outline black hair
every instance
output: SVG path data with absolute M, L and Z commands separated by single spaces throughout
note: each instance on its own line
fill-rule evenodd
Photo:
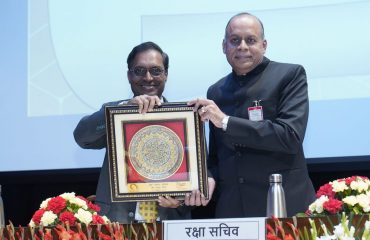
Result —
M 153 42 L 148 41 L 140 44 L 134 47 L 129 54 L 127 58 L 127 63 L 128 69 L 131 69 L 134 60 L 137 55 L 138 54 L 144 52 L 148 50 L 155 50 L 159 52 L 162 56 L 163 61 L 164 69 L 166 73 L 168 72 L 169 62 L 169 58 L 167 54 L 156 44 Z

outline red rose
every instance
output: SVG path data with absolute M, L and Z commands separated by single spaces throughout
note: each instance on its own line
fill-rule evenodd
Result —
M 87 201 L 88 208 L 93 210 L 97 212 L 101 211 L 100 210 L 100 207 L 98 205 L 94 204 L 93 203 L 89 201 L 88 203 Z
M 327 184 L 321 186 L 317 192 L 316 195 L 317 198 L 319 198 L 323 195 L 329 196 L 327 197 L 329 198 L 334 198 L 335 194 L 335 192 L 334 192 L 331 184 L 327 183 Z
M 69 222 L 70 225 L 74 225 L 76 221 L 76 218 L 72 212 L 66 211 L 64 212 L 62 212 L 59 217 L 59 221 L 64 222 L 62 223 Z
M 46 209 L 51 211 L 56 214 L 60 213 L 66 206 L 66 200 L 63 198 L 59 196 L 58 196 L 49 200 L 48 204 Z
M 350 185 L 353 181 L 356 181 L 357 177 L 355 176 L 351 176 L 353 177 L 349 177 L 345 179 L 345 181 L 346 185 Z
M 96 214 L 92 215 L 92 220 L 93 224 L 104 224 L 104 219 L 100 216 Z
M 342 209 L 342 202 L 336 199 L 329 199 L 329 200 L 323 203 L 323 209 L 332 214 L 334 214 L 338 212 Z
M 36 211 L 32 217 L 32 221 L 36 224 L 39 224 L 42 217 L 45 212 L 45 210 L 44 209 L 40 209 Z

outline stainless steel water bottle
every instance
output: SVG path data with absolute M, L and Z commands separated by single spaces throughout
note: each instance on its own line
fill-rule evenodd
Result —
M 269 178 L 270 186 L 268 191 L 267 202 L 267 207 L 266 216 L 269 217 L 273 216 L 279 218 L 283 218 L 287 217 L 286 207 L 285 196 L 284 191 L 282 185 L 282 175 L 280 174 L 271 174 Z

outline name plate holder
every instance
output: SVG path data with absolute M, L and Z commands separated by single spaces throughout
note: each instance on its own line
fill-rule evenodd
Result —
M 207 240 L 215 239 L 232 240 L 239 240 L 243 239 L 254 240 L 265 240 L 265 216 L 260 218 L 236 218 L 214 219 L 177 220 L 167 220 L 163 221 L 163 240 L 188 240 L 192 239 Z

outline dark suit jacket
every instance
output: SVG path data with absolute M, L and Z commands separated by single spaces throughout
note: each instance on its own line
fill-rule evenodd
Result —
M 278 63 L 264 58 L 263 62 L 252 71 L 245 76 L 237 76 L 233 73 L 223 78 L 209 88 L 207 97 L 215 102 L 225 114 L 230 116 L 226 132 L 210 123 L 209 167 L 217 181 L 217 198 L 216 217 L 255 217 L 266 216 L 266 210 L 267 194 L 269 186 L 269 175 L 273 173 L 280 173 L 283 177 L 283 187 L 285 192 L 288 216 L 305 211 L 310 203 L 314 200 L 314 189 L 308 175 L 302 144 L 304 138 L 308 116 L 308 101 L 306 75 L 304 68 L 298 65 Z M 248 107 L 253 107 L 255 100 L 261 100 L 260 104 L 263 108 L 263 121 L 250 121 L 248 115 Z
M 100 214 L 105 215 L 112 221 L 116 221 L 122 223 L 129 223 L 133 222 L 135 218 L 136 202 L 120 203 L 112 202 L 111 199 L 110 189 L 108 156 L 106 152 L 102 168 L 101 169 L 99 180 L 96 193 L 96 202 L 101 208 Z M 106 148 L 107 144 L 106 139 L 105 110 L 105 106 L 117 106 L 121 101 L 115 101 L 117 102 L 104 103 L 100 110 L 92 114 L 81 119 L 74 131 L 74 137 L 79 146 L 86 149 L 99 149 Z M 190 208 L 186 206 L 181 206 L 175 209 L 171 208 L 165 208 L 158 206 L 158 212 L 161 220 L 186 219 L 190 218 Z

